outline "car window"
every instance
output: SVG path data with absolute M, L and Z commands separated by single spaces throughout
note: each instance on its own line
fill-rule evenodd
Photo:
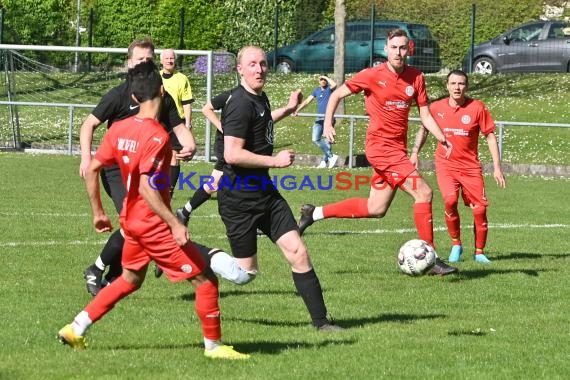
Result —
M 399 27 L 396 25 L 375 25 L 374 31 L 376 39 L 381 38 L 386 38 L 389 31 Z
M 370 39 L 370 27 L 365 25 L 359 25 L 355 26 L 351 26 L 347 29 L 345 37 L 346 42 L 347 41 L 369 41 Z
M 511 32 L 508 36 L 510 40 L 515 41 L 529 41 L 538 40 L 542 30 L 544 23 L 539 23 L 537 24 L 527 25 L 516 29 Z
M 562 39 L 566 39 L 570 37 L 570 23 L 553 23 L 550 28 L 547 39 L 555 39 L 559 38 Z
M 413 39 L 422 40 L 429 40 L 433 39 L 428 28 L 424 25 L 416 25 L 412 24 L 408 26 L 410 36 L 409 37 Z
M 329 28 L 315 35 L 312 39 L 313 42 L 318 43 L 330 43 L 334 42 L 334 37 L 335 37 L 333 28 Z

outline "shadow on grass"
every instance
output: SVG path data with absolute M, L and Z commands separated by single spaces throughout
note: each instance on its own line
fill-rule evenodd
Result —
M 541 254 L 537 253 L 519 252 L 512 252 L 507 255 L 498 255 L 494 257 L 494 260 L 507 260 L 530 259 L 553 258 L 559 259 L 563 259 L 569 257 L 570 257 L 570 253 L 560 254 Z
M 545 272 L 552 271 L 549 269 L 507 269 L 503 270 L 499 269 L 490 269 L 486 269 L 474 270 L 462 270 L 457 278 L 459 280 L 470 280 L 483 278 L 494 275 L 499 275 L 516 273 L 520 273 L 526 275 L 530 277 L 538 277 L 541 272 Z
M 224 290 L 219 292 L 219 297 L 224 298 L 230 296 L 246 296 L 257 295 L 282 295 L 295 296 L 298 294 L 294 291 L 263 290 L 257 289 L 252 289 L 251 291 L 237 290 Z M 187 301 L 195 301 L 195 293 L 188 293 L 180 296 L 180 299 Z

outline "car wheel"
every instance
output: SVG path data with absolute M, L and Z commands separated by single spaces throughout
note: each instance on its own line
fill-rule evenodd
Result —
M 372 59 L 371 67 L 374 67 L 379 65 L 387 61 L 385 59 L 381 57 L 376 57 Z
M 292 61 L 288 59 L 284 58 L 280 58 L 276 67 L 276 72 L 283 74 L 288 74 L 293 72 L 294 70 L 294 66 Z
M 475 61 L 473 67 L 473 72 L 476 73 L 487 75 L 494 74 L 496 73 L 496 67 L 494 62 L 491 58 L 483 57 L 485 58 L 480 58 Z

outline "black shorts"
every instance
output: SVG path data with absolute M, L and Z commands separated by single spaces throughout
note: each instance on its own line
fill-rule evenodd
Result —
M 298 229 L 296 221 L 288 204 L 278 191 L 272 191 L 271 193 L 262 195 L 258 192 L 237 191 L 222 187 L 218 192 L 218 207 L 219 213 L 226 227 L 226 231 L 233 254 L 236 258 L 246 258 L 257 254 L 257 228 L 264 232 L 274 243 L 286 233 Z
M 118 165 L 114 165 L 110 167 L 106 167 L 101 170 L 100 174 L 102 181 L 103 186 L 106 192 L 111 198 L 118 213 L 120 213 L 122 209 L 123 205 L 123 201 L 126 196 L 126 190 L 123 184 L 120 169 Z

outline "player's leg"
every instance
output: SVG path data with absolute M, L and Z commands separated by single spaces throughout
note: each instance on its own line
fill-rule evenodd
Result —
M 170 167 L 170 194 L 171 198 L 173 197 L 174 193 L 180 173 L 180 162 L 175 156 L 177 153 L 177 151 L 173 149 Z
M 486 209 L 487 211 L 488 201 L 485 194 L 484 181 L 482 173 L 471 176 L 466 176 L 462 183 L 463 195 L 464 202 L 469 205 L 473 213 L 475 241 L 475 251 L 474 258 L 476 262 L 485 264 L 492 263 L 485 254 L 485 249 L 488 231 L 488 223 Z
M 329 156 L 327 153 L 330 149 L 330 143 L 322 138 L 324 126 L 323 127 L 324 121 L 322 120 L 316 120 L 312 127 L 311 139 L 314 144 L 323 152 L 323 156 L 317 168 L 325 168 L 328 164 Z
M 320 282 L 312 265 L 306 248 L 298 232 L 294 217 L 286 201 L 278 194 L 276 194 L 272 203 L 267 209 L 266 217 L 261 220 L 263 231 L 269 230 L 268 236 L 276 243 L 281 250 L 285 258 L 291 267 L 293 282 L 305 305 L 309 312 L 313 325 L 321 331 L 339 331 L 344 330 L 330 321 L 327 316 L 327 311 Z
M 447 228 L 448 233 L 452 241 L 452 245 L 449 257 L 449 262 L 459 262 L 463 251 L 461 239 L 460 222 L 460 216 L 458 210 L 458 200 L 461 187 L 460 179 L 461 173 L 454 171 L 446 170 L 446 167 L 436 166 L 436 171 L 438 186 L 444 202 L 444 218 Z
M 176 210 L 176 214 L 181 223 L 187 226 L 191 213 L 200 206 L 211 198 L 212 194 L 217 191 L 219 182 L 223 174 L 222 167 L 223 169 L 223 162 L 218 161 L 212 172 L 210 178 L 211 180 L 201 185 L 200 187 L 187 202 L 183 207 Z

